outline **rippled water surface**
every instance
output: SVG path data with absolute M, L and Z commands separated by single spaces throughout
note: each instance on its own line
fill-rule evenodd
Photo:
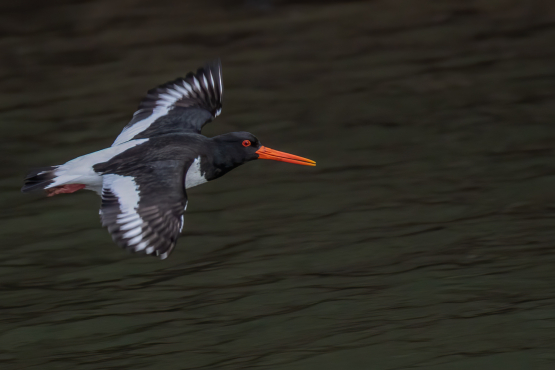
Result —
M 554 159 L 555 121 L 555 7 L 540 1 L 519 2 L 504 0 L 475 2 L 382 0 L 353 2 L 271 1 L 92 1 L 15 2 L 0 5 L 0 206 L 0 369 L 166 369 L 378 370 L 553 369 L 555 365 L 555 163 Z M 218 180 L 190 190 L 184 230 L 175 252 L 166 261 L 129 255 L 115 246 L 98 220 L 99 197 L 89 191 L 47 198 L 18 192 L 25 172 L 35 166 L 57 164 L 109 145 L 128 120 L 146 90 L 186 72 L 217 56 L 222 57 L 225 91 L 224 114 L 205 128 L 206 135 L 245 130 L 254 133 L 266 146 L 317 160 L 314 168 L 267 161 L 251 162 Z

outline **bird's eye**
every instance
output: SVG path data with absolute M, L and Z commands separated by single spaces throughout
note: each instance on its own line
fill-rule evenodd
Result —
M 248 140 L 244 140 L 242 143 L 243 146 L 246 147 L 251 146 L 251 142 Z

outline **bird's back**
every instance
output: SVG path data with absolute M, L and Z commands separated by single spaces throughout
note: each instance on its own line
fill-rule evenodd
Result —
M 131 148 L 117 155 L 105 162 L 94 165 L 94 171 L 100 174 L 113 173 L 123 173 L 143 167 L 147 164 L 166 161 L 179 162 L 185 165 L 192 163 L 194 159 L 200 156 L 211 156 L 212 149 L 211 140 L 201 134 L 191 133 L 172 133 L 152 137 L 142 144 Z

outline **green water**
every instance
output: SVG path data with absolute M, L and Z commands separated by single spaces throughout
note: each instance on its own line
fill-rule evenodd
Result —
M 553 6 L 543 2 L 488 1 L 469 3 L 446 1 L 293 2 L 243 2 L 98 1 L 1 4 L 0 75 L 0 369 L 178 369 L 367 370 L 419 369 L 434 370 L 506 370 L 555 368 L 555 124 L 555 95 Z M 263 161 L 252 162 L 213 182 L 190 190 L 183 234 L 174 253 L 166 261 L 129 255 L 115 246 L 98 220 L 99 197 L 90 191 L 50 198 L 19 193 L 23 176 L 31 167 L 63 163 L 71 158 L 109 146 L 130 117 L 145 90 L 195 68 L 218 55 L 222 58 L 225 90 L 224 114 L 205 128 L 207 136 L 242 130 L 253 132 L 266 146 L 316 160 L 315 168 Z

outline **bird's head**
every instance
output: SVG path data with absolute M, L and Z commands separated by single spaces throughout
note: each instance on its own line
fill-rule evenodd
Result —
M 265 159 L 279 161 L 301 165 L 316 166 L 316 162 L 306 158 L 301 157 L 291 154 L 275 150 L 261 145 L 260 141 L 252 134 L 247 132 L 233 132 L 227 134 L 221 135 L 215 138 L 219 141 L 225 143 L 226 152 L 234 157 L 241 160 L 242 163 L 257 159 Z

